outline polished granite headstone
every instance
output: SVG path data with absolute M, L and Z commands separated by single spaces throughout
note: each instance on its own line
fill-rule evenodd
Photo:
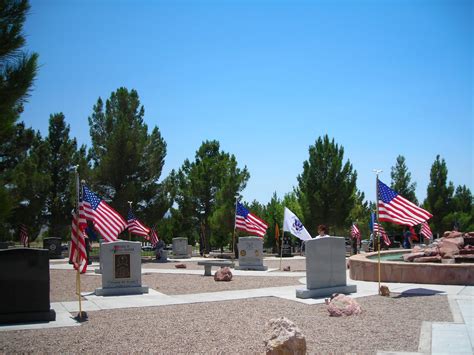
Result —
M 119 295 L 142 294 L 149 291 L 147 286 L 142 286 L 141 279 L 141 243 L 128 241 L 117 241 L 113 242 L 106 242 L 101 244 L 102 285 L 102 287 L 95 290 L 96 295 L 100 296 Z
M 44 238 L 43 241 L 43 248 L 49 251 L 49 258 L 52 259 L 59 259 L 63 257 L 62 255 L 61 244 L 61 238 L 56 238 L 52 237 L 50 238 Z
M 55 311 L 50 308 L 50 286 L 49 263 L 48 251 L 43 249 L 23 248 L 13 248 L 0 251 L 0 323 L 14 323 L 37 322 L 54 321 L 56 317 Z
M 253 270 L 264 271 L 268 269 L 268 267 L 263 265 L 263 239 L 258 237 L 240 237 L 238 242 L 239 258 L 239 266 L 234 267 L 237 270 Z
M 347 285 L 346 265 L 345 254 L 345 239 L 342 237 L 324 237 L 326 238 L 314 239 L 305 241 L 306 269 L 306 289 L 296 289 L 296 298 L 314 298 L 331 296 L 334 293 L 341 293 L 346 294 L 358 291 L 356 285 Z

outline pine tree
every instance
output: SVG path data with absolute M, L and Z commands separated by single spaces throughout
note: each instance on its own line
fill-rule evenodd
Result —
M 344 148 L 335 143 L 333 138 L 331 141 L 326 135 L 317 139 L 314 146 L 310 146 L 309 151 L 309 159 L 303 163 L 303 173 L 298 176 L 298 195 L 303 212 L 304 224 L 310 234 L 316 234 L 317 225 L 324 224 L 330 226 L 330 229 L 338 228 L 343 228 L 347 223 L 347 219 L 355 203 L 355 197 L 357 173 L 353 169 L 349 161 L 343 163 L 344 153 Z
M 93 171 L 94 189 L 104 198 L 110 201 L 111 206 L 124 216 L 128 210 L 128 201 L 133 201 L 136 215 L 146 223 L 155 224 L 171 206 L 172 196 L 165 190 L 169 185 L 167 180 L 164 184 L 159 182 L 166 154 L 166 144 L 158 128 L 154 127 L 150 134 L 144 120 L 145 109 L 140 103 L 137 91 L 120 88 L 106 100 L 105 107 L 100 97 L 97 102 L 89 119 L 90 132 L 92 144 L 90 154 L 93 164 Z
M 391 168 L 391 188 L 395 191 L 400 195 L 407 199 L 415 204 L 419 204 L 415 193 L 416 187 L 416 183 L 411 183 L 411 173 L 409 172 L 405 162 L 405 157 L 400 155 L 396 158 L 396 165 Z
M 430 177 L 430 182 L 427 188 L 427 196 L 424 202 L 424 208 L 433 214 L 430 225 L 433 225 L 432 233 L 438 233 L 441 235 L 446 230 L 451 230 L 452 226 L 448 225 L 446 221 L 443 223 L 443 219 L 451 212 L 454 187 L 452 182 L 447 183 L 448 170 L 444 159 L 440 159 L 440 155 L 437 155 L 436 159 L 431 168 Z

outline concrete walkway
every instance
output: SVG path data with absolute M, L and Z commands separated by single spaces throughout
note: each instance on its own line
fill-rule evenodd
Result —
M 384 282 L 393 293 L 400 293 L 406 295 L 447 295 L 454 322 L 448 323 L 424 322 L 421 329 L 419 345 L 417 354 L 474 354 L 474 286 L 415 284 L 389 283 Z M 88 293 L 82 293 L 86 300 L 82 302 L 82 309 L 87 312 L 110 309 L 158 306 L 222 301 L 262 297 L 276 297 L 310 305 L 324 303 L 324 298 L 316 299 L 302 299 L 296 298 L 296 289 L 301 286 L 272 287 L 249 290 L 238 290 L 180 295 L 166 295 L 151 289 L 148 294 L 104 297 Z M 27 324 L 0 326 L 0 331 L 75 326 L 80 325 L 70 315 L 79 312 L 79 306 L 77 302 L 54 302 L 50 305 L 56 312 L 56 321 L 47 323 Z M 305 284 L 305 272 L 280 272 L 273 269 L 265 271 L 250 271 L 234 270 L 233 274 L 237 276 L 293 277 L 301 276 L 300 282 Z M 350 279 L 348 273 L 347 278 L 347 284 L 357 285 L 357 292 L 350 295 L 354 298 L 378 295 L 378 286 L 377 282 L 355 281 Z M 172 269 L 156 269 L 148 268 L 141 271 L 145 273 L 203 274 L 203 270 Z M 59 263 L 51 264 L 51 269 L 71 269 L 71 265 Z M 84 277 L 95 277 L 100 276 L 91 272 Z M 99 265 L 94 263 L 88 270 L 93 270 Z M 391 352 L 379 352 L 380 354 L 403 354 Z

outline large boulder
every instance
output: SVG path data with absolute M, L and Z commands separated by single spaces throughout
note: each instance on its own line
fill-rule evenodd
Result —
M 444 238 L 439 244 L 439 253 L 443 259 L 450 258 L 451 260 L 454 256 L 459 254 L 459 248 L 457 244 L 450 241 L 452 240 Z
M 418 251 L 420 252 L 405 254 L 404 253 L 403 258 L 405 262 L 411 262 L 416 258 L 423 257 L 425 255 L 423 251 Z
M 265 330 L 265 350 L 266 354 L 276 355 L 291 354 L 299 354 L 301 355 L 306 354 L 306 340 L 300 329 L 290 320 L 284 317 L 272 319 L 266 323 Z
M 338 317 L 341 316 L 347 316 L 360 314 L 362 311 L 360 306 L 355 300 L 348 296 L 341 294 L 337 294 L 336 296 L 332 297 L 329 303 L 326 299 L 327 309 L 331 317 L 332 316 Z
M 414 259 L 413 262 L 441 262 L 442 259 L 440 255 L 436 255 L 432 256 L 428 256 L 420 257 Z
M 229 267 L 222 267 L 216 271 L 214 275 L 214 280 L 217 281 L 231 281 L 233 276 L 231 271 Z
M 462 237 L 463 233 L 461 232 L 456 231 L 452 231 L 450 232 L 445 232 L 443 236 L 446 238 L 457 238 Z
M 433 256 L 435 256 L 439 254 L 439 250 L 438 246 L 432 246 L 424 249 L 424 256 L 428 257 Z

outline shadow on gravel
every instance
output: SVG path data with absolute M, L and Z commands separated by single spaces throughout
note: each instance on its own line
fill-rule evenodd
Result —
M 421 288 L 414 288 L 405 291 L 401 293 L 396 296 L 391 297 L 393 298 L 414 297 L 423 296 L 431 296 L 436 295 L 443 294 L 446 292 L 431 289 Z

